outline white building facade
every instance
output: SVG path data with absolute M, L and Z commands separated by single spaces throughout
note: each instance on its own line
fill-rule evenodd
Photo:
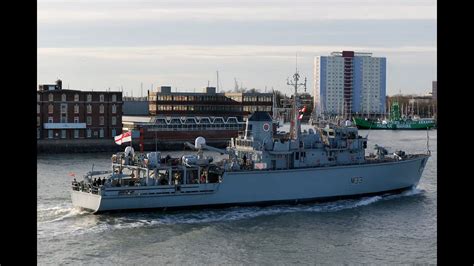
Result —
M 342 52 L 334 52 L 329 56 L 317 56 L 314 60 L 313 86 L 314 100 L 314 108 L 317 115 L 342 115 L 349 116 L 354 115 L 381 114 L 385 113 L 386 84 L 386 58 L 380 57 L 372 57 L 372 53 L 356 53 L 352 51 L 344 51 Z

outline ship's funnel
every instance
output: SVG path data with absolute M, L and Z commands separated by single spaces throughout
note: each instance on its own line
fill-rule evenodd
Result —
M 199 138 L 198 136 L 195 140 L 195 147 L 196 149 L 200 149 L 202 148 L 201 146 L 206 144 L 206 141 L 204 137 L 199 136 Z

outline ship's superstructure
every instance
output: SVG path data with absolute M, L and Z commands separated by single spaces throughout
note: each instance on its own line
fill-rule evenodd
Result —
M 344 197 L 351 197 L 369 194 L 403 190 L 417 185 L 430 154 L 406 154 L 401 150 L 390 155 L 384 147 L 376 146 L 376 153 L 366 156 L 367 138 L 358 135 L 357 127 L 332 125 L 328 124 L 324 127 L 317 127 L 302 131 L 298 114 L 299 106 L 297 94 L 299 86 L 305 86 L 305 83 L 298 83 L 299 77 L 298 71 L 289 85 L 294 86 L 295 92 L 291 129 L 289 133 L 279 134 L 272 122 L 272 118 L 267 112 L 254 112 L 246 122 L 244 132 L 237 137 L 230 140 L 230 144 L 225 150 L 207 146 L 204 138 L 198 137 L 194 144 L 186 143 L 188 147 L 198 151 L 194 154 L 175 158 L 163 156 L 159 152 L 135 153 L 131 147 L 127 147 L 125 152 L 112 155 L 112 169 L 107 172 L 89 172 L 81 182 L 73 182 L 72 198 L 73 205 L 97 212 L 116 210 L 159 208 L 178 208 L 258 204 L 293 203 Z M 217 161 L 204 155 L 204 150 L 212 150 L 227 156 L 224 160 Z

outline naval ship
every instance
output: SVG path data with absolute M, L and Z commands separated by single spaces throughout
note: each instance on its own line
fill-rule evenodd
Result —
M 126 147 L 124 152 L 113 154 L 111 169 L 104 171 L 91 171 L 84 175 L 83 180 L 72 182 L 71 194 L 73 206 L 99 213 L 119 210 L 201 208 L 250 205 L 291 204 L 400 192 L 417 186 L 430 155 L 429 148 L 426 153 L 408 154 L 400 150 L 390 154 L 385 147 L 375 145 L 375 153 L 366 154 L 367 144 L 367 137 L 359 136 L 356 126 L 328 124 L 324 126 L 317 126 L 301 131 L 301 107 L 297 97 L 298 87 L 306 86 L 306 81 L 299 83 L 299 75 L 297 71 L 288 85 L 294 86 L 292 113 L 293 119 L 288 133 L 278 131 L 272 122 L 272 118 L 267 112 L 255 112 L 247 119 L 244 132 L 235 138 L 231 138 L 227 149 L 219 149 L 208 145 L 203 137 L 196 138 L 194 144 L 184 143 L 195 153 L 176 158 L 164 156 L 158 151 L 144 153 L 135 152 L 131 146 Z M 218 161 L 204 154 L 204 150 L 219 152 L 224 158 Z

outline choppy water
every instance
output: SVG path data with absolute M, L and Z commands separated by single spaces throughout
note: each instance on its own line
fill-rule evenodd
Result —
M 38 155 L 38 195 L 37 218 L 38 222 L 37 243 L 39 264 L 104 264 L 108 265 L 151 264 L 272 264 L 358 263 L 390 264 L 411 263 L 436 263 L 437 184 L 436 179 L 436 131 L 429 131 L 431 155 L 417 188 L 400 194 L 368 197 L 358 199 L 300 205 L 281 205 L 266 207 L 237 207 L 222 209 L 183 211 L 167 213 L 161 211 L 94 215 L 72 208 L 69 191 L 72 178 L 68 173 L 73 172 L 79 176 L 91 169 L 109 169 L 110 154 L 78 154 Z M 373 149 L 375 143 L 410 152 L 422 152 L 426 150 L 426 131 L 369 131 L 369 149 Z M 366 135 L 368 131 L 361 130 L 359 135 Z M 184 153 L 176 151 L 169 154 L 178 155 Z

